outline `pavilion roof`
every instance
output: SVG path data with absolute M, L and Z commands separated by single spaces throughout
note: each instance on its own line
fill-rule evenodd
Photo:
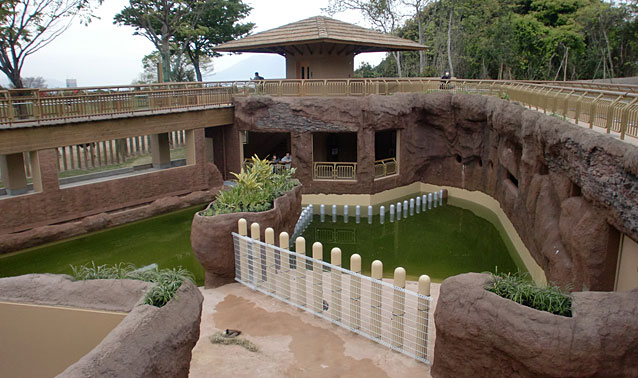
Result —
M 214 50 L 225 52 L 243 52 L 276 53 L 282 55 L 301 55 L 306 48 L 311 54 L 315 50 L 321 50 L 334 51 L 338 54 L 345 53 L 353 53 L 416 50 L 424 50 L 428 48 L 416 42 L 326 17 L 322 16 L 316 16 L 242 38 L 219 45 Z

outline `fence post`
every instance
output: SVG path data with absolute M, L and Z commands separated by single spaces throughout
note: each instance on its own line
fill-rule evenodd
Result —
M 613 126 L 614 107 L 620 100 L 623 96 L 622 95 L 617 98 L 611 103 L 610 104 L 607 110 L 606 129 L 606 133 L 608 134 L 610 133 Z
M 262 258 L 260 244 L 251 241 L 251 252 L 253 272 L 253 281 L 256 287 L 260 285 L 263 281 L 262 264 Z M 260 241 L 260 225 L 255 222 L 251 224 L 251 233 L 250 238 L 256 241 Z M 249 263 L 250 265 L 250 258 Z
M 239 277 L 238 277 L 240 281 L 249 282 L 249 271 L 248 258 L 247 245 L 244 239 L 240 238 L 239 243 L 239 256 L 238 256 L 240 264 Z M 238 220 L 238 231 L 239 235 L 243 236 L 247 236 L 247 223 L 246 219 L 242 218 Z
M 397 348 L 403 348 L 404 336 L 405 301 L 405 292 L 401 290 L 394 290 L 392 317 L 392 345 Z M 406 270 L 401 267 L 397 267 L 394 272 L 394 286 L 405 290 Z
M 381 282 L 383 271 L 383 262 L 376 260 L 372 262 L 371 271 L 371 277 L 377 281 L 372 281 L 371 286 L 371 328 L 370 333 L 373 338 L 381 338 L 381 317 L 382 295 L 382 287 Z
M 296 261 L 297 285 L 297 302 L 299 306 L 306 307 L 306 265 L 305 267 L 306 262 L 304 258 L 297 256 Z M 305 255 L 306 244 L 304 237 L 298 237 L 295 242 L 296 253 L 300 255 Z
M 361 278 L 355 275 L 350 275 L 350 302 L 351 322 L 351 328 L 356 330 L 360 329 L 361 321 Z M 361 256 L 357 254 L 352 254 L 350 260 L 350 270 L 355 273 L 360 274 L 361 272 Z
M 338 269 L 332 269 L 331 280 L 331 286 L 332 292 L 331 299 L 332 303 L 331 304 L 333 311 L 333 320 L 337 321 L 341 321 L 341 294 L 342 290 L 341 273 Z M 342 264 L 342 251 L 336 247 L 331 250 L 331 264 L 340 268 Z
M 313 308 L 315 313 L 321 313 L 323 308 L 323 265 L 318 261 L 322 261 L 323 257 L 323 245 L 319 242 L 314 242 L 312 248 L 312 256 L 315 261 L 313 261 Z
M 275 236 L 274 229 L 270 227 L 265 229 L 265 243 L 269 246 L 266 246 L 265 254 L 266 260 L 266 286 L 268 291 L 274 294 L 276 290 L 275 267 L 275 255 L 273 245 L 275 245 Z
M 428 354 L 427 347 L 428 349 L 429 317 L 429 300 L 425 298 L 430 296 L 430 277 L 426 275 L 420 275 L 418 282 L 418 295 L 419 293 L 417 308 L 417 333 L 416 341 L 417 357 L 419 357 L 428 360 Z
M 589 128 L 592 129 L 595 122 L 597 109 L 597 104 L 599 100 L 603 95 L 604 94 L 599 94 L 592 102 L 590 105 L 589 120 L 590 123 Z
M 620 140 L 624 140 L 625 135 L 627 127 L 629 115 L 629 110 L 638 100 L 638 98 L 634 98 L 631 102 L 624 107 L 623 107 L 621 115 L 620 136 Z
M 582 103 L 582 100 L 588 93 L 586 90 L 578 99 L 576 103 L 575 118 L 575 122 L 577 126 L 579 122 L 579 121 Z
M 290 300 L 290 255 L 284 252 L 280 252 L 281 280 L 281 291 L 280 295 L 286 300 Z M 289 236 L 287 232 L 281 232 L 279 238 L 279 247 L 282 249 L 289 250 Z

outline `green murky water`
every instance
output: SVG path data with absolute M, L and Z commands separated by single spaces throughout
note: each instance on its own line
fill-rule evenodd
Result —
M 85 235 L 64 241 L 53 243 L 0 257 L 0 277 L 14 276 L 31 273 L 42 273 L 71 274 L 70 265 L 81 265 L 94 261 L 98 264 L 132 263 L 139 266 L 157 263 L 160 269 L 182 266 L 193 273 L 199 286 L 204 284 L 204 270 L 192 252 L 190 241 L 190 230 L 194 213 L 203 209 L 203 206 L 197 206 L 106 230 Z
M 348 223 L 344 223 L 343 217 L 338 216 L 336 224 L 332 222 L 332 216 L 327 214 L 322 224 L 319 215 L 315 215 L 312 222 L 303 234 L 307 244 L 307 255 L 311 254 L 311 245 L 317 241 L 322 242 L 324 260 L 329 261 L 332 247 L 338 247 L 342 250 L 344 267 L 348 269 L 350 256 L 355 253 L 361 254 L 363 273 L 369 275 L 372 260 L 381 260 L 384 265 L 384 277 L 392 277 L 394 269 L 400 266 L 405 268 L 409 279 L 416 280 L 420 274 L 428 274 L 434 282 L 439 282 L 453 275 L 470 272 L 493 272 L 497 269 L 502 272 L 526 271 L 522 263 L 515 263 L 516 253 L 508 248 L 497 228 L 486 220 L 465 209 L 445 204 L 414 215 L 391 222 L 387 209 L 384 224 L 380 224 L 380 216 L 374 215 L 372 225 L 368 224 L 367 218 L 361 218 L 361 222 L 357 225 L 353 216 L 354 209 L 351 209 Z M 330 208 L 326 205 L 326 213 L 331 212 Z

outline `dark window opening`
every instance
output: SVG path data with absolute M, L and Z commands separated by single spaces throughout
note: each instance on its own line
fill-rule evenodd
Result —
M 456 154 L 456 161 L 457 163 L 461 163 L 462 161 L 462 157 L 458 154 Z
M 313 162 L 357 162 L 357 133 L 321 133 L 313 133 Z
M 386 131 L 375 132 L 375 160 L 381 160 L 393 158 L 396 158 L 397 144 L 397 130 L 384 130 Z
M 290 133 L 274 132 L 246 132 L 247 136 L 247 142 L 243 147 L 243 159 L 249 159 L 256 155 L 262 159 L 272 159 L 276 156 L 277 159 L 281 159 L 287 153 L 292 153 L 291 148 L 291 142 Z
M 580 186 L 572 182 L 571 185 L 570 193 L 570 197 L 577 197 L 582 195 L 582 192 Z
M 539 167 L 539 174 L 542 175 L 546 175 L 550 172 L 548 172 L 548 167 L 544 164 L 540 164 Z

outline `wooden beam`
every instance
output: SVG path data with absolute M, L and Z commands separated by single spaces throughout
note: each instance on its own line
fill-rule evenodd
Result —
M 30 127 L 18 127 L 0 130 L 0 155 L 32 151 L 71 145 L 91 143 L 100 141 L 155 134 L 173 131 L 198 129 L 232 124 L 234 120 L 234 107 L 187 111 L 176 113 L 136 116 L 114 119 L 65 123 L 57 125 Z

